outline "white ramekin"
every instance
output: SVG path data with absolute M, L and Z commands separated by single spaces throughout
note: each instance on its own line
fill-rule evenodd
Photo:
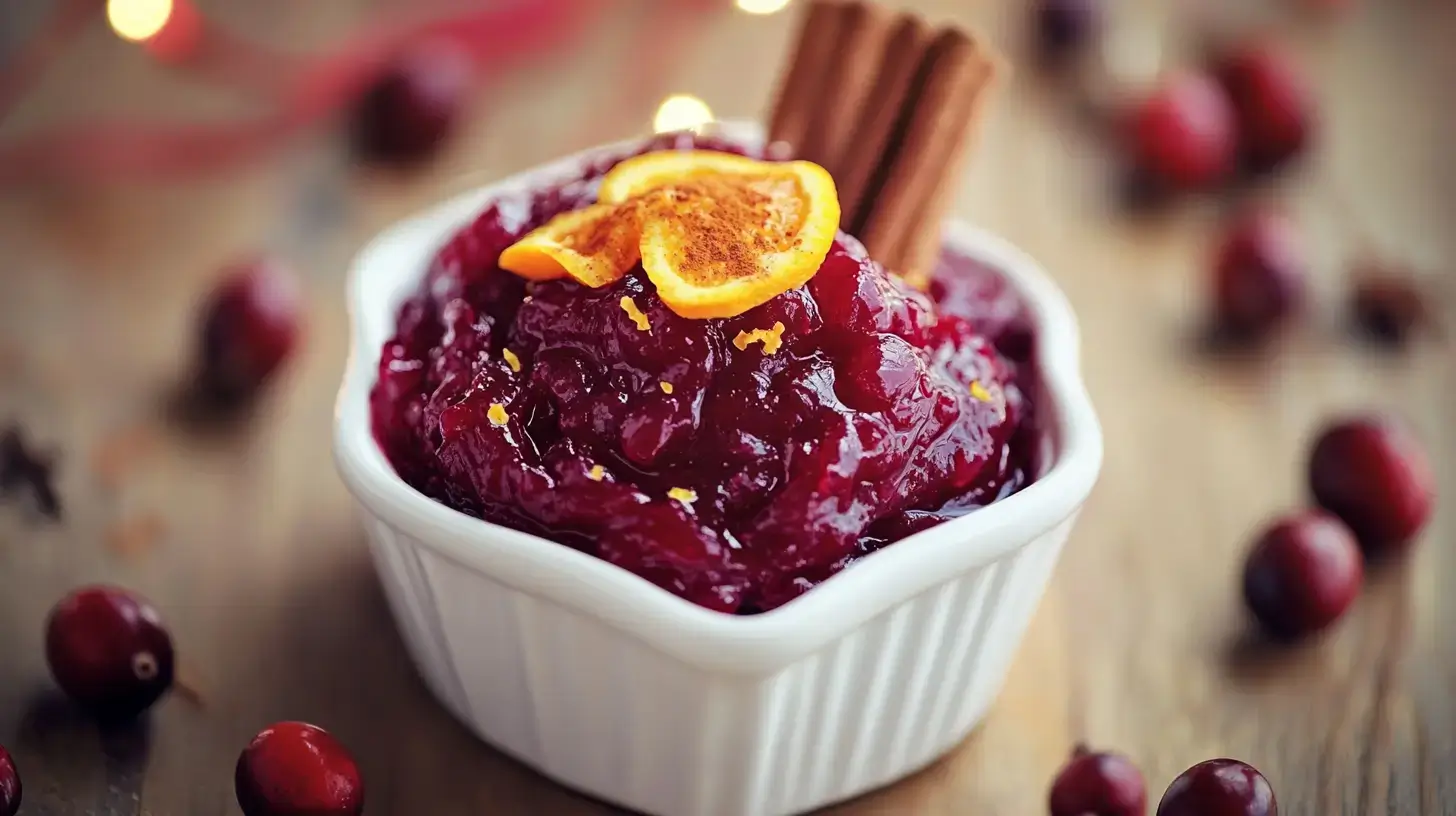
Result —
M 1033 485 L 1000 503 L 896 543 L 776 611 L 739 618 L 701 609 L 617 567 L 570 548 L 460 514 L 415 492 L 398 477 L 371 436 L 368 399 L 381 346 L 392 333 L 398 306 L 416 288 L 433 253 L 500 191 L 543 184 L 579 167 L 590 152 L 543 166 L 445 203 L 383 231 L 355 260 L 347 287 L 353 345 L 336 409 L 335 450 L 339 471 L 361 507 L 379 577 L 413 659 L 435 696 L 482 739 L 569 787 L 646 813 L 703 816 L 764 816 L 805 811 L 885 785 L 929 764 L 963 740 L 991 706 L 1102 461 L 1101 432 L 1079 374 L 1079 339 L 1074 317 L 1062 294 L 1030 258 L 993 236 L 959 222 L 946 223 L 945 242 L 1004 271 L 1032 307 L 1043 386 L 1039 406 L 1047 432 L 1047 469 Z M 751 125 L 730 127 L 755 139 Z

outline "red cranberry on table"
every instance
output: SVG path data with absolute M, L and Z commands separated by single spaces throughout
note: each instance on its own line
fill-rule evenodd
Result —
M 0 816 L 14 816 L 18 813 L 22 797 L 21 781 L 13 759 L 4 747 L 0 745 Z
M 1051 816 L 1144 816 L 1146 804 L 1146 792 L 1144 780 L 1139 770 L 1126 758 L 1118 754 L 1105 752 L 1091 752 L 1080 745 L 1058 774 L 1050 791 L 1049 808 Z
M 236 265 L 226 270 L 221 281 L 209 296 L 201 313 L 199 358 L 197 362 L 200 384 L 209 396 L 228 399 L 245 397 L 255 392 L 271 378 L 291 355 L 300 339 L 303 303 L 298 281 L 282 264 L 273 261 L 261 260 Z
M 1435 500 L 1432 470 L 1422 445 L 1401 423 L 1391 417 L 1365 416 L 1341 421 L 1327 428 L 1315 442 L 1308 464 L 1309 484 L 1316 503 L 1343 520 L 1352 529 L 1367 553 L 1378 555 L 1404 550 L 1428 520 Z
M 383 164 L 401 165 L 419 162 L 431 156 L 455 129 L 470 88 L 471 65 L 468 55 L 450 43 L 435 43 L 400 55 L 362 96 L 353 114 L 353 137 L 356 149 L 366 159 Z
M 322 728 L 302 722 L 279 722 L 258 733 L 240 755 L 235 772 L 235 790 L 238 802 L 245 816 L 355 816 L 364 810 L 364 786 L 355 760 L 340 742 Z
M 1363 559 L 1355 537 L 1345 524 L 1333 516 L 1320 511 L 1309 511 L 1280 520 L 1263 533 L 1250 552 L 1244 565 L 1243 590 L 1245 601 L 1252 614 L 1269 634 L 1282 639 L 1296 639 L 1324 629 L 1340 617 L 1352 604 L 1363 582 Z
M 1305 296 L 1306 260 L 1296 229 L 1288 219 L 1272 211 L 1255 210 L 1240 217 L 1228 231 L 1216 253 L 1213 275 L 1213 307 L 1216 326 L 1230 336 L 1253 340 L 1269 335 L 1299 309 Z
M 1207 74 L 1183 71 L 1170 77 L 1132 112 L 1130 150 L 1137 169 L 1158 186 L 1174 191 L 1200 190 L 1215 186 L 1228 178 L 1235 166 L 1236 129 L 1233 110 L 1225 89 Z
M 71 593 L 53 608 L 47 625 L 46 654 L 53 677 L 64 692 L 89 713 L 101 720 L 129 720 L 144 712 L 172 686 L 174 672 L 174 653 L 171 639 L 156 609 L 149 602 L 123 589 L 107 586 L 90 586 Z
M 1370 339 L 1392 346 L 1402 345 L 1431 319 L 1425 300 L 1425 296 L 1418 283 L 1407 275 L 1392 273 L 1366 273 L 1356 280 L 1351 298 L 1350 308 L 1356 324 Z
M 1034 9 L 1034 24 L 1041 56 L 1049 60 L 1058 60 L 1083 47 L 1096 35 L 1102 21 L 1103 13 L 1101 0 L 1039 0 Z
M 1157 816 L 1278 816 L 1278 807 L 1271 786 L 1260 772 L 1248 764 L 1232 759 L 1214 759 L 1197 764 L 1182 773 L 1167 789 L 1156 811 Z
M 1261 41 L 1246 44 L 1227 52 L 1217 62 L 1215 71 L 1231 102 L 1237 127 L 1239 152 L 1248 169 L 1258 172 L 1273 170 L 1302 154 L 1311 140 L 1316 123 L 1312 95 L 1304 75 L 1290 55 L 1271 43 Z

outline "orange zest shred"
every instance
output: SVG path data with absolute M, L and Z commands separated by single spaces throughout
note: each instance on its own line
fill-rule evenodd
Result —
M 969 391 L 973 397 L 982 402 L 991 402 L 994 398 L 992 394 L 981 384 L 979 380 L 972 380 L 969 387 Z
M 632 298 L 628 296 L 623 296 L 620 301 L 620 306 L 634 323 L 639 331 L 645 331 L 650 332 L 651 326 L 648 318 L 640 309 Z
M 599 482 L 605 478 L 606 472 L 604 466 L 597 464 L 592 466 L 587 475 L 589 479 Z
M 595 288 L 617 281 L 639 261 L 664 303 L 677 314 L 691 319 L 735 317 L 787 290 L 803 285 L 818 271 L 837 234 L 841 210 L 833 178 L 820 166 L 807 162 L 767 162 L 714 151 L 668 151 L 644 154 L 618 163 L 603 179 L 597 204 L 558 216 L 505 250 L 498 261 L 502 268 L 532 280 L 568 277 Z
M 519 358 L 510 348 L 503 348 L 502 355 L 504 359 L 513 372 L 520 373 L 522 366 Z
M 673 383 L 662 381 L 658 384 L 663 393 L 669 395 L 673 394 L 674 388 Z
M 505 426 L 509 421 L 509 417 L 504 407 L 501 403 L 492 403 L 487 412 L 487 417 L 491 424 L 495 426 Z
M 774 354 L 779 350 L 782 344 L 782 336 L 786 328 L 782 322 L 776 322 L 771 329 L 756 329 L 750 332 L 746 331 L 740 331 L 733 341 L 733 345 L 741 351 L 746 351 L 749 345 L 756 342 L 761 342 L 763 347 L 763 355 L 768 356 Z
M 690 488 L 674 487 L 668 490 L 668 497 L 685 504 L 690 504 L 698 499 L 695 490 Z

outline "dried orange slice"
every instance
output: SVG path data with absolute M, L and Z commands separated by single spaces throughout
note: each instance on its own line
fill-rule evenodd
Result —
M 603 202 L 640 201 L 643 221 L 640 249 L 643 266 L 665 304 L 679 315 L 692 318 L 734 317 L 808 281 L 818 270 L 833 243 L 838 228 L 840 209 L 833 179 L 823 168 L 808 162 L 770 163 L 712 151 L 670 151 L 643 155 L 620 163 L 604 178 L 600 197 Z
M 761 176 L 776 171 L 780 174 L 791 165 L 765 162 L 734 154 L 705 150 L 669 150 L 649 153 L 622 160 L 603 177 L 599 193 L 599 201 L 606 203 L 619 203 L 655 189 L 713 175 Z
M 808 281 L 822 264 L 836 236 L 841 211 L 832 177 L 820 166 L 804 161 L 773 163 L 712 151 L 661 151 L 622 161 L 603 178 L 598 205 L 559 216 L 504 251 L 499 261 L 502 268 L 536 280 L 569 277 L 595 288 L 616 281 L 640 259 L 663 302 L 680 316 L 692 318 L 734 317 Z
M 593 288 L 604 286 L 618 280 L 638 262 L 641 228 L 636 207 L 611 204 L 596 204 L 580 210 L 563 213 L 525 236 L 502 252 L 498 260 L 501 268 L 531 280 L 545 280 L 568 277 Z

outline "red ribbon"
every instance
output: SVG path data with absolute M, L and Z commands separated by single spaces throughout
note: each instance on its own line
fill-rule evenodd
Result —
M 0 148 L 0 184 L 73 178 L 96 181 L 173 176 L 211 170 L 252 157 L 351 104 L 399 52 L 435 42 L 449 42 L 472 55 L 477 72 L 484 73 L 581 30 L 601 0 L 520 0 L 507 7 L 492 5 L 413 25 L 385 25 L 357 36 L 332 53 L 312 58 L 282 53 L 232 37 L 207 22 L 182 0 L 175 0 L 174 12 L 164 29 L 143 44 L 156 57 L 274 102 L 273 110 L 253 118 L 214 124 L 165 125 L 113 120 L 78 121 L 28 135 Z M 101 6 L 96 0 L 68 0 L 46 30 L 0 74 L 0 116 L 44 68 L 66 39 L 80 29 Z

